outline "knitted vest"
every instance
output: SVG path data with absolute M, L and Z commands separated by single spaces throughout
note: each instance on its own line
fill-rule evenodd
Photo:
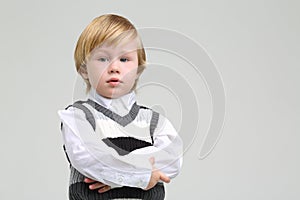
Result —
M 158 122 L 159 117 L 158 113 L 146 107 L 137 105 L 135 102 L 128 114 L 122 117 L 108 109 L 89 99 L 86 101 L 78 101 L 71 105 L 66 108 L 67 109 L 71 106 L 75 107 L 83 111 L 87 120 L 90 124 L 95 132 L 96 128 L 96 124 L 95 119 L 91 111 L 88 107 L 91 107 L 97 111 L 102 113 L 106 117 L 124 127 L 131 123 L 139 114 L 144 109 L 148 112 L 152 112 L 149 129 L 149 133 L 151 137 L 151 142 L 139 139 L 132 137 L 123 137 L 103 138 L 102 141 L 108 146 L 113 148 L 117 151 L 120 156 L 125 155 L 129 153 L 134 150 L 145 147 L 153 145 L 153 134 Z M 100 193 L 96 190 L 91 190 L 88 188 L 89 184 L 84 183 L 84 176 L 75 169 L 69 159 L 70 165 L 70 171 L 69 194 L 69 200 L 98 200 L 121 199 L 134 199 L 157 200 L 163 200 L 165 196 L 165 192 L 163 183 L 159 183 L 154 187 L 146 191 L 140 188 L 130 187 L 124 186 L 120 188 L 115 188 L 108 191 L 104 193 Z M 67 152 L 66 154 L 68 159 Z M 64 148 L 65 151 L 65 145 Z

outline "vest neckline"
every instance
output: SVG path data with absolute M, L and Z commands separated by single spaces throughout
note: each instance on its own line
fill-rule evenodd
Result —
M 140 106 L 135 102 L 128 113 L 126 115 L 122 116 L 108 109 L 94 101 L 90 99 L 88 99 L 86 103 L 93 107 L 95 109 L 103 114 L 107 117 L 113 120 L 124 127 L 133 121 L 136 117 L 140 109 Z

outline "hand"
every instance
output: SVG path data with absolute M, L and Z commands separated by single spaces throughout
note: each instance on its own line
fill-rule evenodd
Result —
M 169 183 L 170 182 L 170 178 L 163 173 L 159 170 L 156 169 L 154 165 L 155 163 L 155 161 L 153 157 L 149 159 L 151 163 L 153 168 L 149 183 L 148 186 L 143 190 L 148 190 L 154 187 L 157 183 L 157 182 L 161 180 L 162 181 L 166 183 Z
M 90 190 L 94 190 L 98 189 L 99 194 L 100 193 L 103 193 L 108 191 L 112 188 L 108 185 L 106 185 L 102 183 L 89 178 L 85 178 L 84 181 L 86 183 L 90 184 L 89 187 Z

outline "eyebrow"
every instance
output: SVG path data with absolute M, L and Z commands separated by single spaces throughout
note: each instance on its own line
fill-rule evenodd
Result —
M 100 53 L 98 52 L 103 53 L 107 53 L 108 55 L 109 51 L 106 50 L 101 48 L 98 48 L 94 50 L 94 53 Z
M 105 53 L 110 55 L 111 53 L 111 52 L 107 50 L 102 48 L 97 48 L 99 49 L 96 49 L 94 53 L 96 54 L 101 53 Z M 138 50 L 136 49 L 132 49 L 134 50 L 123 50 L 117 54 L 120 55 L 132 53 Z

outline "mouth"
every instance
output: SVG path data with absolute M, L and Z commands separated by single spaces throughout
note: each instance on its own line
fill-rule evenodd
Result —
M 105 82 L 112 86 L 116 86 L 121 83 L 123 82 L 119 79 L 117 78 L 112 78 L 108 80 Z

